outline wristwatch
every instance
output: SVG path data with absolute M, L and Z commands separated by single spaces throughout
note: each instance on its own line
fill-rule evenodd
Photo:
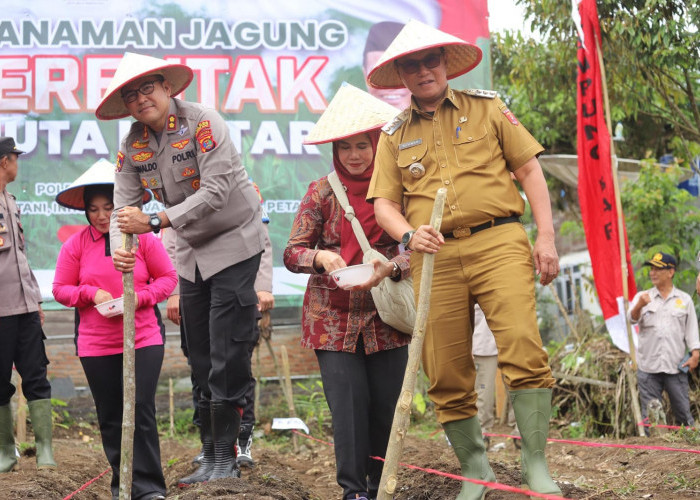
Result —
M 393 264 L 393 269 L 389 277 L 393 280 L 397 282 L 401 275 L 401 270 L 399 266 L 396 262 L 392 261 L 391 263 Z
M 408 249 L 408 247 L 409 243 L 413 236 L 415 232 L 415 230 L 411 230 L 405 233 L 404 233 L 402 237 L 401 242 L 403 244 L 404 248 Z
M 158 213 L 154 213 L 149 215 L 149 224 L 151 228 L 151 229 L 154 233 L 158 233 L 160 231 L 162 222 L 160 218 L 157 214 Z

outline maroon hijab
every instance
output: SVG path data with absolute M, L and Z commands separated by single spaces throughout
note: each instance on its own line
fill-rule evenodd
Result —
M 341 182 L 346 189 L 346 193 L 350 204 L 353 208 L 358 219 L 371 246 L 375 246 L 383 231 L 376 222 L 373 205 L 366 201 L 366 197 L 373 171 L 377 145 L 381 131 L 377 129 L 366 133 L 370 139 L 373 155 L 371 164 L 362 174 L 356 175 L 351 174 L 341 163 L 338 156 L 337 141 L 333 141 L 333 162 L 334 168 Z M 343 217 L 341 225 L 341 256 L 348 266 L 362 263 L 362 250 L 352 228 L 351 222 Z

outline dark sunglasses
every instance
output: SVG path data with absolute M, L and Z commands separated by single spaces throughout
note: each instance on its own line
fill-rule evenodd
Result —
M 396 65 L 402 69 L 406 74 L 416 74 L 420 69 L 421 64 L 428 69 L 434 69 L 440 64 L 442 56 L 444 55 L 444 49 L 441 48 L 441 53 L 432 53 L 419 60 L 412 59 L 402 62 L 396 61 Z
M 144 82 L 138 89 L 122 92 L 122 98 L 125 103 L 129 103 L 134 102 L 137 98 L 139 92 L 143 95 L 148 95 L 152 94 L 155 88 L 155 83 L 164 81 L 163 77 L 160 76 L 155 79 L 150 81 Z

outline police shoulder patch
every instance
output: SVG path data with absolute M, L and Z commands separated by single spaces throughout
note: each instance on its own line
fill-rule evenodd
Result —
M 476 89 L 466 89 L 461 92 L 471 96 L 478 97 L 493 99 L 497 97 L 498 93 L 492 90 Z
M 407 119 L 411 110 L 407 108 L 395 116 L 393 120 L 387 123 L 382 129 L 386 134 L 391 135 L 396 132 Z

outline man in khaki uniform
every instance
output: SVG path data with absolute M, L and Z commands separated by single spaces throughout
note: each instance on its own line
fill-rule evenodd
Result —
M 422 264 L 422 253 L 436 253 L 430 313 L 423 352 L 423 366 L 431 381 L 430 396 L 467 477 L 493 481 L 495 476 L 488 464 L 477 414 L 474 362 L 472 356 L 472 331 L 475 301 L 481 306 L 497 343 L 500 366 L 508 386 L 522 440 L 523 481 L 535 492 L 561 494 L 550 476 L 544 456 L 551 406 L 551 388 L 554 383 L 538 330 L 535 308 L 533 260 L 543 286 L 554 280 L 559 270 L 548 190 L 536 156 L 544 150 L 493 92 L 477 90 L 458 91 L 449 87 L 446 80 L 465 73 L 477 65 L 482 56 L 479 48 L 418 22 L 409 21 L 368 76 L 371 85 L 387 88 L 406 86 L 413 95 L 411 106 L 385 127 L 379 143 L 368 199 L 374 201 L 377 222 L 391 235 L 412 250 L 411 271 L 417 292 Z M 531 205 L 538 232 L 533 254 L 520 220 L 525 204 L 510 177 L 511 171 L 521 185 Z M 428 225 L 437 189 L 447 188 L 447 200 L 440 234 Z M 481 498 L 485 487 L 465 481 L 459 499 Z
M 17 462 L 10 400 L 16 390 L 11 381 L 13 363 L 22 379 L 22 389 L 27 400 L 36 442 L 38 468 L 56 468 L 52 450 L 51 388 L 47 377 L 47 366 L 49 362 L 45 351 L 43 325 L 44 316 L 41 306 L 41 295 L 38 283 L 28 263 L 19 209 L 14 196 L 5 190 L 7 185 L 15 180 L 18 170 L 18 156 L 24 152 L 16 147 L 14 139 L 10 137 L 0 137 L 0 288 L 2 295 L 0 308 L 0 472 L 12 471 Z
M 190 67 L 147 56 L 126 52 L 96 112 L 99 119 L 115 119 L 130 115 L 137 121 L 122 142 L 117 157 L 111 236 L 115 268 L 128 273 L 133 267 L 135 257 L 121 249 L 121 232 L 136 234 L 172 227 L 177 231 L 176 254 L 183 322 L 192 370 L 201 391 L 199 406 L 204 457 L 197 472 L 179 481 L 184 485 L 227 477 L 240 477 L 234 450 L 251 375 L 248 349 L 256 334 L 257 297 L 254 284 L 264 246 L 264 232 L 259 199 L 234 147 L 226 124 L 218 113 L 199 104 L 186 102 L 172 97 L 184 91 L 194 76 Z M 146 215 L 140 210 L 142 194 L 145 188 L 151 189 L 155 197 L 165 205 L 165 211 Z
M 632 323 L 639 325 L 637 358 L 638 368 L 637 376 L 642 417 L 647 420 L 649 403 L 653 400 L 662 401 L 664 390 L 668 395 L 674 416 L 677 424 L 693 426 L 695 422 L 691 412 L 689 393 L 688 371 L 696 368 L 700 361 L 700 338 L 697 318 L 693 301 L 690 295 L 676 288 L 673 284 L 677 263 L 674 256 L 663 252 L 658 252 L 643 264 L 650 267 L 649 275 L 654 288 L 637 293 L 630 305 L 629 317 Z M 648 435 L 650 428 L 645 428 Z

